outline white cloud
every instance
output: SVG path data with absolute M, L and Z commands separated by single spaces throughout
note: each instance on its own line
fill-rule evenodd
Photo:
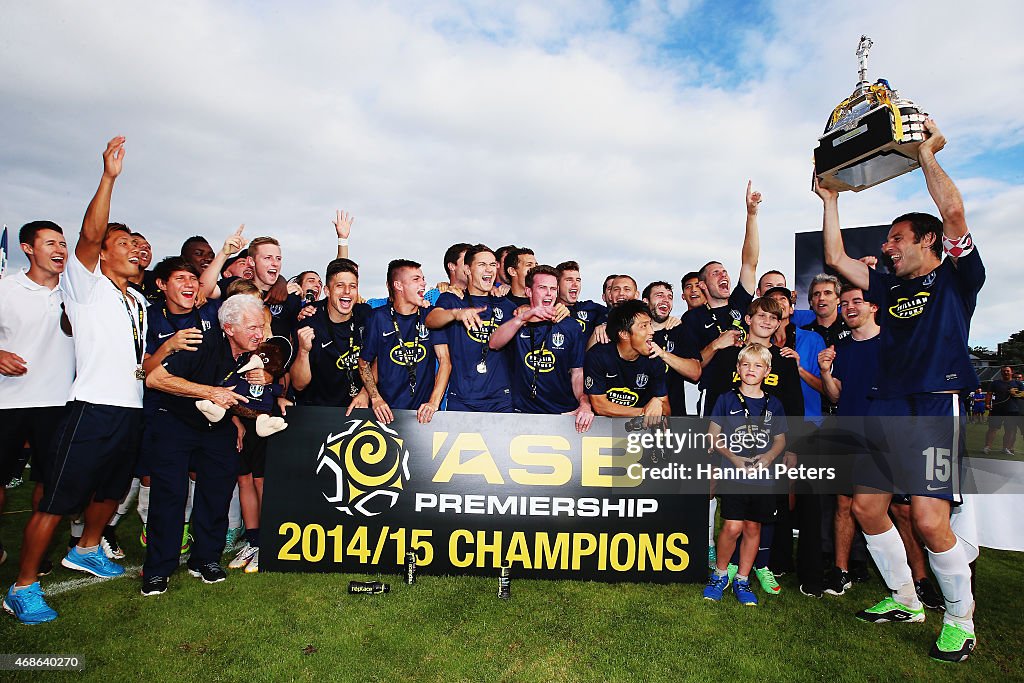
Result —
M 996 307 L 1018 288 L 1010 252 L 1022 190 L 1019 179 L 984 175 L 985 154 L 1021 144 L 1019 77 L 1024 51 L 997 7 L 985 15 L 955 3 L 932 4 L 924 16 L 898 20 L 885 7 L 780 2 L 771 21 L 738 33 L 741 43 L 716 47 L 750 69 L 749 77 L 707 81 L 724 67 L 684 55 L 669 59 L 655 50 L 677 21 L 699 22 L 699 6 L 687 2 L 634 4 L 621 16 L 603 2 L 229 5 L 194 0 L 158 6 L 110 3 L 11 6 L 0 29 L 0 109 L 6 133 L 0 144 L 0 217 L 11 226 L 47 216 L 74 230 L 99 177 L 101 147 L 114 133 L 129 136 L 126 169 L 114 196 L 114 215 L 148 234 L 158 255 L 174 252 L 184 238 L 198 231 L 217 243 L 243 221 L 250 236 L 273 233 L 284 242 L 286 271 L 323 267 L 334 251 L 330 218 L 339 206 L 357 215 L 352 254 L 363 264 L 364 294 L 382 294 L 384 264 L 394 256 L 422 259 L 430 279 L 441 278 L 440 258 L 448 243 L 464 240 L 531 245 L 546 263 L 572 257 L 584 263 L 586 295 L 595 298 L 605 272 L 631 272 L 641 281 L 672 279 L 714 257 L 736 272 L 743 221 L 743 188 L 750 177 L 764 193 L 761 265 L 792 272 L 793 233 L 820 225 L 820 203 L 808 192 L 810 155 L 829 110 L 853 88 L 857 37 L 865 31 L 874 39 L 870 76 L 883 76 L 935 115 L 951 139 L 942 161 L 955 168 L 990 274 L 974 327 L 977 344 L 1001 342 L 1018 325 Z M 909 208 L 930 208 L 918 173 L 841 200 L 845 225 L 877 224 Z

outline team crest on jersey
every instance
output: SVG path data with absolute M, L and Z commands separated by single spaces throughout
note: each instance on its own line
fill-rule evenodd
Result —
M 581 311 L 577 312 L 577 317 L 580 321 L 585 322 L 588 320 L 588 312 L 586 311 Z
M 427 350 L 422 344 L 416 341 L 409 342 L 401 342 L 392 348 L 389 355 L 392 361 L 397 365 L 404 366 L 418 364 L 427 358 Z
M 535 370 L 542 373 L 550 372 L 554 369 L 556 360 L 554 354 L 549 350 L 543 349 L 538 351 L 532 351 L 526 354 L 524 358 L 525 365 L 531 370 Z
M 734 309 L 730 309 L 730 314 L 734 320 L 735 321 L 740 321 L 742 317 L 740 312 Z
M 279 304 L 269 305 L 270 314 L 275 317 L 279 315 L 283 312 L 283 305 Z
M 930 287 L 934 282 L 936 278 L 936 271 L 933 271 L 926 276 L 922 283 L 922 287 Z
M 201 330 L 206 331 L 210 330 L 212 326 L 210 321 L 206 320 L 201 320 Z
M 922 314 L 924 311 L 930 296 L 929 292 L 921 291 L 910 297 L 899 297 L 894 305 L 889 308 L 890 315 L 901 320 L 906 320 L 914 318 Z
M 635 384 L 637 388 L 644 388 L 648 384 L 649 378 L 645 373 L 640 373 L 636 375 Z
M 621 406 L 630 407 L 636 406 L 639 400 L 639 395 L 634 391 L 625 387 L 609 388 L 605 393 L 607 399 L 611 402 Z
M 264 387 L 261 385 L 250 385 L 249 390 L 249 395 L 254 398 L 259 398 L 263 395 L 264 391 Z
M 669 353 L 673 353 L 675 346 L 674 341 L 670 340 L 667 340 L 665 346 L 665 351 Z
M 418 323 L 416 327 L 418 338 L 426 340 L 429 336 L 429 331 L 427 327 L 422 323 Z
M 585 388 L 590 389 L 593 387 L 594 382 L 592 377 L 588 375 L 585 380 Z
M 552 335 L 551 339 L 553 347 L 558 348 L 562 348 L 564 344 L 565 338 L 562 333 L 556 333 Z
M 494 320 L 499 321 L 503 320 L 504 312 L 501 308 L 495 307 L 492 310 L 492 315 Z
M 766 426 L 772 424 L 773 414 L 771 411 L 766 409 L 763 421 L 763 424 Z

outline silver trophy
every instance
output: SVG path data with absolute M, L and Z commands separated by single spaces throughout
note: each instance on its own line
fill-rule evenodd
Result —
M 858 192 L 918 168 L 918 147 L 925 138 L 924 120 L 928 117 L 919 107 L 893 89 L 885 79 L 879 79 L 872 85 L 867 78 L 868 54 L 873 43 L 869 37 L 862 36 L 858 45 L 859 82 L 851 95 L 835 107 L 814 152 L 815 170 L 820 185 L 838 191 L 852 190 Z

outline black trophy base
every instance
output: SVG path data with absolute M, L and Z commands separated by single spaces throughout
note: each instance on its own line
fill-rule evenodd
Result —
M 918 168 L 917 149 L 923 137 L 917 130 L 903 137 L 912 139 L 904 142 L 896 142 L 892 110 L 888 107 L 879 105 L 851 123 L 835 129 L 823 136 L 814 152 L 815 167 L 820 185 L 840 192 L 850 190 L 858 192 Z M 916 115 L 916 109 L 913 114 L 905 115 L 905 119 Z

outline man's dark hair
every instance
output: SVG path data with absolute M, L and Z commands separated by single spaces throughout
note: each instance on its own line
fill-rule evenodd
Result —
M 943 225 L 940 219 L 930 214 L 917 212 L 911 212 L 897 217 L 892 221 L 892 225 L 905 221 L 910 223 L 915 239 L 915 243 L 919 243 L 927 234 L 932 234 L 936 237 L 930 248 L 937 257 L 941 258 L 942 251 Z
M 505 254 L 503 261 L 503 273 L 506 279 L 510 281 L 511 277 L 508 271 L 512 268 L 517 268 L 519 257 L 523 255 L 535 255 L 534 250 L 523 247 L 519 247 L 512 249 Z
M 133 237 L 141 238 L 142 239 L 148 241 L 146 237 L 141 233 L 137 232 L 132 232 L 129 234 Z
M 449 247 L 446 251 L 443 258 L 443 267 L 445 275 L 449 278 L 451 277 L 451 273 L 448 267 L 450 265 L 456 265 L 461 254 L 473 245 L 466 243 L 456 243 Z
M 483 244 L 477 244 L 469 247 L 466 251 L 464 257 L 464 263 L 468 266 L 472 263 L 476 255 L 480 253 L 495 253 L 489 247 Z
M 860 287 L 848 282 L 844 282 L 841 287 L 840 292 L 840 296 L 845 293 L 852 291 L 860 291 L 864 293 L 864 289 Z
M 573 271 L 580 272 L 580 267 L 578 262 L 570 260 L 558 264 L 555 268 L 560 278 L 565 272 L 569 271 Z
M 783 279 L 787 279 L 786 278 L 785 274 L 778 270 L 769 270 L 764 273 L 758 278 L 757 285 L 757 289 L 760 290 L 763 279 L 769 275 L 775 274 L 783 277 Z
M 685 274 L 680 280 L 681 288 L 685 288 L 686 282 L 689 280 L 694 279 L 701 280 L 700 275 L 694 271 L 690 271 Z
M 602 287 L 602 294 L 608 286 L 610 282 L 616 278 L 621 277 L 617 274 L 609 274 L 604 280 Z
M 108 223 L 106 229 L 102 243 L 105 247 L 106 242 L 112 232 L 122 232 L 132 236 L 132 231 L 124 223 Z
M 205 243 L 209 246 L 209 241 L 204 237 L 200 235 L 195 235 L 185 240 L 182 245 L 180 255 L 185 257 L 191 245 L 198 243 Z
M 499 265 L 503 264 L 504 256 L 511 250 L 517 249 L 516 245 L 512 244 L 508 244 L 500 247 L 494 252 L 499 262 Z
M 647 304 L 640 300 L 629 300 L 614 308 L 609 313 L 606 326 L 606 332 L 610 340 L 614 343 L 618 342 L 621 333 L 629 334 L 631 328 L 641 314 L 653 319 L 651 312 Z
M 704 281 L 708 267 L 715 264 L 721 265 L 721 261 L 713 260 L 704 264 L 699 270 L 697 274 L 699 279 L 702 281 Z
M 200 273 L 193 265 L 180 256 L 170 256 L 163 259 L 157 264 L 153 270 L 155 279 L 167 282 L 173 273 L 180 271 L 185 271 L 199 277 Z
M 780 303 L 773 298 L 763 296 L 753 300 L 748 306 L 747 315 L 752 317 L 759 312 L 763 311 L 772 315 L 777 319 L 781 321 L 784 316 L 784 312 Z
M 349 273 L 354 274 L 358 281 L 359 273 L 358 264 L 347 258 L 338 258 L 333 260 L 327 265 L 326 274 L 326 278 L 328 285 L 332 277 L 340 273 Z
M 389 262 L 387 272 L 387 286 L 389 294 L 389 298 L 394 299 L 393 282 L 397 272 L 406 268 L 421 268 L 421 264 L 417 262 L 407 259 L 396 259 Z
M 663 281 L 656 281 L 647 285 L 644 289 L 642 293 L 642 299 L 649 299 L 650 294 L 654 287 L 661 286 L 667 288 L 670 293 L 674 292 L 673 287 L 670 283 Z
M 555 277 L 556 283 L 559 275 L 558 271 L 555 268 L 548 265 L 537 265 L 530 270 L 525 279 L 525 286 L 528 288 L 532 287 L 534 279 L 537 275 L 550 275 Z
M 42 230 L 53 230 L 63 235 L 63 229 L 57 224 L 51 221 L 44 220 L 30 222 L 23 225 L 19 231 L 19 243 L 32 245 L 38 232 Z

